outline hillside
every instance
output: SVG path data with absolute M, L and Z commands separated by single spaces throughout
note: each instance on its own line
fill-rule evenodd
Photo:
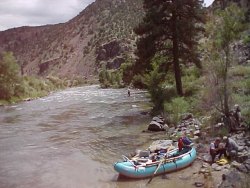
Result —
M 25 27 L 15 28 L 0 32 L 0 51 L 12 51 L 17 59 L 18 63 L 21 65 L 23 74 L 45 76 L 50 75 L 62 77 L 80 77 L 90 79 L 97 75 L 100 64 L 106 63 L 110 69 L 119 67 L 122 62 L 124 62 L 127 55 L 131 56 L 135 45 L 135 36 L 132 29 L 139 23 L 143 16 L 142 0 L 97 0 L 90 5 L 77 16 L 66 23 L 36 27 Z

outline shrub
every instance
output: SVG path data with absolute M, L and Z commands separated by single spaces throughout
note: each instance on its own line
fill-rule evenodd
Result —
M 19 84 L 20 81 L 19 74 L 20 69 L 12 52 L 2 52 L 4 53 L 0 54 L 0 89 L 1 87 L 0 95 L 0 99 L 8 100 L 13 96 L 15 92 L 15 88 L 17 84 Z
M 180 120 L 181 115 L 184 113 L 189 111 L 189 107 L 190 107 L 189 103 L 184 99 L 186 98 L 180 97 L 176 97 L 178 98 L 174 98 L 169 104 L 169 102 L 165 102 L 164 105 L 164 111 L 168 114 L 169 114 L 170 121 L 175 124 L 177 124 Z
M 231 76 L 237 76 L 242 77 L 250 75 L 250 66 L 247 66 L 239 65 L 237 66 L 236 66 L 231 69 L 230 70 L 229 72 Z
M 137 74 L 137 75 L 134 76 L 132 80 L 132 85 L 136 87 L 137 88 L 141 88 L 139 89 L 146 88 L 146 86 L 144 82 L 144 79 L 142 75 Z

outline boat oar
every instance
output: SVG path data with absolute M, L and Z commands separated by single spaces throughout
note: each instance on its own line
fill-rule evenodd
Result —
M 155 175 L 162 164 L 164 160 L 165 156 L 167 156 L 169 153 L 170 149 L 172 149 L 172 143 L 168 148 L 166 153 L 163 158 L 158 165 L 156 169 L 150 179 L 147 184 L 149 184 L 152 180 Z
M 153 174 L 150 179 L 147 183 L 148 185 L 150 183 L 157 172 L 161 165 L 163 161 L 164 160 L 161 160 Z

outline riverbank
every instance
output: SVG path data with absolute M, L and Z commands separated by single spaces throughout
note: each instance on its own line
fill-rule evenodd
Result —
M 228 163 L 224 164 L 212 163 L 214 164 L 210 165 L 211 160 L 208 152 L 209 150 L 209 144 L 214 141 L 215 138 L 209 136 L 204 140 L 200 140 L 202 141 L 196 144 L 198 155 L 196 162 L 199 163 L 199 169 L 198 173 L 203 179 L 199 182 L 204 184 L 204 187 L 219 187 L 217 188 L 235 187 L 246 188 L 250 186 L 250 135 L 249 131 L 240 131 L 242 132 L 233 133 L 228 136 L 235 140 L 239 146 L 243 148 L 242 150 L 238 152 L 237 156 L 233 159 L 228 161 Z M 217 157 L 216 160 L 220 160 Z
M 12 104 L 16 104 L 20 102 L 27 101 L 29 101 L 41 98 L 49 95 L 55 92 L 57 92 L 70 88 L 76 87 L 87 86 L 91 85 L 98 84 L 98 79 L 94 78 L 90 80 L 86 80 L 81 78 L 71 79 L 73 80 L 67 79 L 61 79 L 56 77 L 50 76 L 47 77 L 43 79 L 43 78 L 30 77 L 24 76 L 21 80 L 22 84 L 18 85 L 17 90 L 21 90 L 18 92 L 14 91 L 16 92 L 8 99 L 0 99 L 0 106 L 3 106 Z
M 192 114 L 185 114 L 182 119 L 182 120 L 177 126 L 173 127 L 169 127 L 165 125 L 166 129 L 165 133 L 159 132 L 158 138 L 155 131 L 154 139 L 170 139 L 177 141 L 182 132 L 186 132 L 189 138 L 193 140 L 194 146 L 197 151 L 197 158 L 190 168 L 188 167 L 189 170 L 182 171 L 187 175 L 183 175 L 180 179 L 192 179 L 192 184 L 197 187 L 215 188 L 238 187 L 242 188 L 246 188 L 250 187 L 250 134 L 249 129 L 239 131 L 231 133 L 224 130 L 228 129 L 221 124 L 220 123 L 220 127 L 212 126 L 215 128 L 211 131 L 211 127 L 207 126 L 205 122 L 196 118 L 194 118 Z M 214 141 L 217 136 L 224 137 L 222 136 L 227 136 L 235 140 L 241 149 L 233 159 L 227 163 L 223 164 L 219 164 L 215 163 L 211 164 L 211 157 L 209 153 L 209 149 L 210 143 L 214 142 Z M 153 134 L 147 131 L 143 131 L 146 133 Z M 206 119 L 206 116 L 201 119 Z M 216 160 L 220 160 L 217 157 Z

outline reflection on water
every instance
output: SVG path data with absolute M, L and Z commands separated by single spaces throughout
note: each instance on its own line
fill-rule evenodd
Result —
M 149 103 L 144 91 L 131 90 L 131 97 L 127 97 L 127 91 L 124 89 L 99 89 L 97 85 L 84 87 L 75 88 L 52 94 L 44 98 L 28 102 L 21 103 L 14 106 L 0 107 L 0 187 L 7 188 L 17 187 L 24 188 L 34 187 L 39 188 L 56 188 L 113 187 L 145 187 L 147 180 L 122 180 L 118 179 L 118 175 L 113 169 L 113 163 L 120 159 L 122 154 L 128 154 L 139 148 L 145 147 L 151 141 L 150 134 L 142 133 L 150 121 L 150 117 L 141 113 L 145 104 Z M 155 177 L 152 183 L 146 187 L 166 187 L 169 182 L 173 186 L 177 180 L 166 180 L 159 177 Z M 177 183 L 176 187 L 181 184 Z M 183 181 L 183 185 L 187 184 Z

